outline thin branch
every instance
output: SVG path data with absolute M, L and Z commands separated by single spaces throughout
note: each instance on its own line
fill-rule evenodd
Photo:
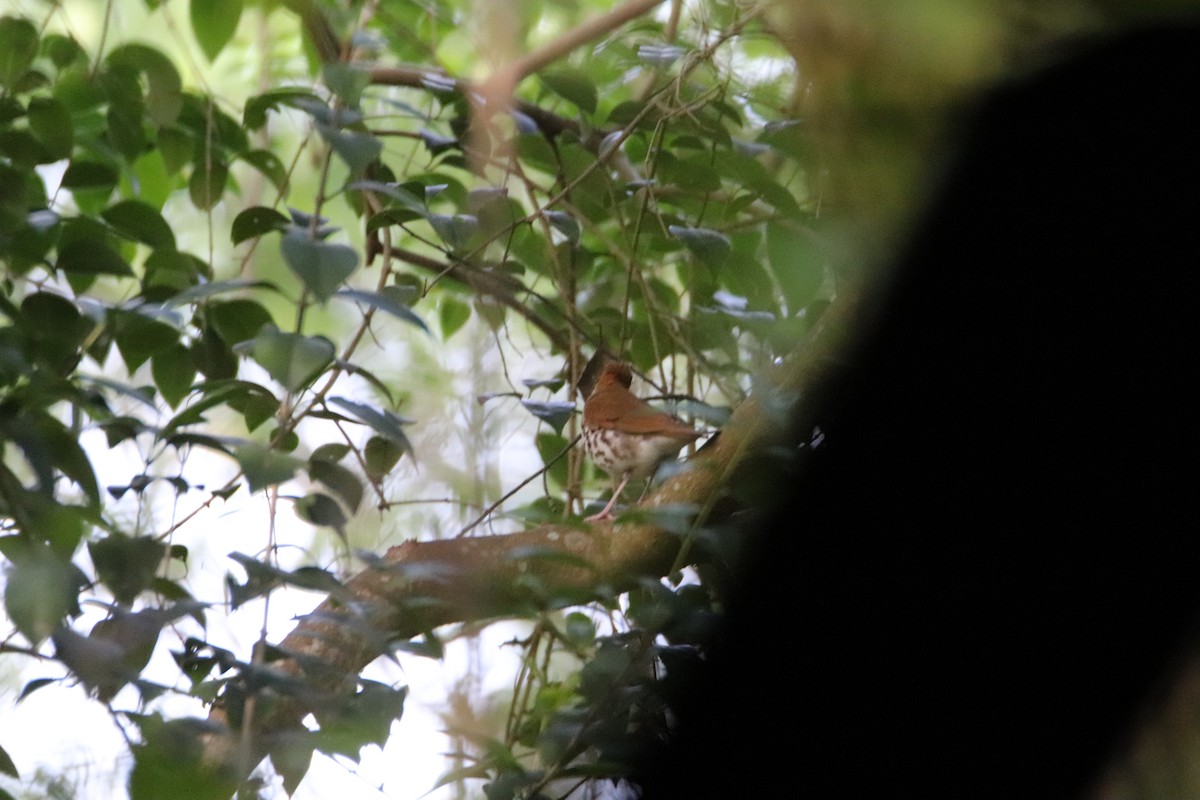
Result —
M 517 297 L 513 291 L 528 291 L 523 285 L 487 271 L 473 268 L 462 262 L 445 263 L 424 255 L 394 246 L 392 252 L 395 258 L 439 275 L 443 275 L 458 280 L 477 292 L 490 296 L 522 316 L 545 335 L 555 346 L 565 351 L 569 346 L 569 341 L 562 329 L 550 324 Z
M 443 625 L 527 614 L 632 589 L 641 579 L 667 575 L 679 552 L 680 539 L 654 524 L 609 522 L 588 524 L 546 524 L 513 534 L 402 543 L 352 578 L 340 592 L 303 618 L 277 649 L 293 657 L 272 663 L 273 672 L 304 680 L 304 694 L 279 698 L 268 713 L 259 714 L 252 741 L 231 733 L 211 735 L 205 742 L 208 763 L 236 770 L 240 754 L 249 750 L 255 763 L 267 754 L 273 737 L 295 729 L 319 698 L 340 691 L 348 679 L 388 649 L 387 642 L 411 638 Z M 811 428 L 821 385 L 842 358 L 861 304 L 844 295 L 819 318 L 805 343 L 759 384 L 759 391 L 740 405 L 719 438 L 692 459 L 692 468 L 664 482 L 640 504 L 646 510 L 679 504 L 700 506 L 713 499 L 751 455 L 786 441 L 789 432 Z M 212 722 L 227 723 L 226 711 L 218 704 L 209 715 Z
M 286 5 L 299 16 L 308 39 L 323 62 L 335 62 L 341 59 L 342 47 L 330 23 L 318 5 L 312 0 L 286 0 Z
M 631 0 L 600 16 L 584 22 L 540 48 L 499 69 L 493 76 L 480 84 L 454 79 L 449 80 L 453 90 L 467 97 L 498 93 L 507 98 L 511 97 L 511 89 L 523 78 L 566 56 L 580 46 L 609 33 L 660 4 L 664 0 Z M 312 0 L 289 0 L 288 5 L 299 17 L 310 41 L 322 60 L 332 62 L 341 60 L 343 50 L 329 21 Z M 431 76 L 446 81 L 448 77 L 441 70 L 415 66 L 374 67 L 369 71 L 371 84 L 401 86 L 428 89 Z M 583 135 L 579 124 L 526 101 L 510 101 L 513 108 L 533 120 L 543 134 L 551 138 L 565 132 Z M 592 147 L 598 146 L 601 136 L 592 135 L 588 141 Z
M 540 469 L 519 483 L 487 508 L 474 520 L 466 526 L 456 536 L 463 537 L 493 514 L 502 504 L 531 482 L 548 471 L 551 467 L 568 454 L 581 438 L 581 434 L 575 436 L 564 448 Z
M 480 85 L 466 80 L 452 78 L 439 70 L 422 67 L 408 66 L 376 67 L 369 70 L 371 84 L 426 89 L 430 88 L 429 82 L 431 78 L 438 79 L 457 93 L 468 97 L 481 91 Z M 535 104 L 524 101 L 514 101 L 512 107 L 534 121 L 543 135 L 552 138 L 565 132 L 581 135 L 581 128 L 577 122 L 560 116 L 546 110 Z
M 664 1 L 662 0 L 630 0 L 598 17 L 585 21 L 547 44 L 504 68 L 514 85 L 522 79 L 563 58 L 581 46 L 614 31 L 623 25 L 643 15 Z

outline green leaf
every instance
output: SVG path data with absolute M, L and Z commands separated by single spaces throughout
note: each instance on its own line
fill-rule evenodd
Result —
M 137 69 L 110 62 L 109 67 L 99 77 L 109 103 L 105 116 L 107 136 L 110 144 L 128 161 L 133 162 L 146 150 L 147 140 L 144 126 L 145 116 L 145 106 Z
M 255 206 L 244 210 L 235 217 L 231 227 L 231 237 L 233 244 L 237 245 L 244 241 L 270 232 L 286 230 L 289 224 L 289 219 L 278 211 L 267 207 Z
M 102 212 L 101 216 L 120 233 L 130 239 L 141 242 L 155 248 L 174 250 L 176 245 L 173 230 L 157 210 L 142 201 L 130 199 L 118 202 Z
M 488 766 L 483 764 L 470 764 L 466 766 L 451 769 L 440 775 L 431 788 L 430 792 L 436 789 L 468 779 L 487 779 L 491 777 Z M 510 792 L 507 796 L 516 797 L 515 792 Z
M 74 63 L 87 61 L 87 53 L 76 40 L 68 36 L 52 33 L 45 36 L 41 43 L 42 51 L 54 64 L 60 70 Z
M 76 434 L 56 424 L 54 426 L 46 425 L 40 431 L 45 438 L 53 465 L 65 476 L 77 484 L 94 506 L 100 505 L 100 493 L 91 463 Z
M 560 456 L 567 447 L 569 443 L 565 438 L 557 433 L 539 433 L 535 438 L 535 444 L 544 464 L 553 464 L 548 471 L 548 475 L 561 486 L 566 486 L 568 482 L 568 462 L 566 458 Z M 554 462 L 555 457 L 559 460 Z
M 504 306 L 491 296 L 485 295 L 478 295 L 475 299 L 473 305 L 474 310 L 485 323 L 490 327 L 493 332 L 498 332 L 504 324 L 506 311 Z
M 9 163 L 25 168 L 33 167 L 39 164 L 46 164 L 55 160 L 41 143 L 28 131 L 9 131 L 0 131 L 0 157 L 4 157 Z
M 459 139 L 454 136 L 446 136 L 425 128 L 422 128 L 419 132 L 420 137 L 432 155 L 436 155 L 447 151 L 459 144 Z
M 538 379 L 525 378 L 521 380 L 522 385 L 529 389 L 546 388 L 551 392 L 556 392 L 565 384 L 565 379 L 560 376 L 550 378 Z
M 659 166 L 659 174 L 664 182 L 675 184 L 686 191 L 700 193 L 718 191 L 721 187 L 720 177 L 710 162 L 710 158 L 706 153 L 701 155 L 678 159 L 661 159 Z
M 413 420 L 401 417 L 385 409 L 377 409 L 367 405 L 341 397 L 332 397 L 328 402 L 343 409 L 363 423 L 369 426 L 378 434 L 388 439 L 408 452 L 412 452 L 411 445 L 401 426 L 405 424 L 411 424 Z
M 178 342 L 152 355 L 152 374 L 156 385 L 163 398 L 172 408 L 176 408 L 189 392 L 197 373 L 190 350 Z
M 209 164 L 202 159 L 198 160 L 190 176 L 188 185 L 189 195 L 194 205 L 201 210 L 208 210 L 217 204 L 222 198 L 228 179 L 228 168 L 214 153 Z
M 328 142 L 334 151 L 347 165 L 352 176 L 360 176 L 367 166 L 378 159 L 382 152 L 383 146 L 381 140 L 370 134 L 340 129 L 328 124 L 318 123 L 316 127 L 321 136 Z
M 81 382 L 111 391 L 121 397 L 142 405 L 146 410 L 156 410 L 153 400 L 153 391 L 147 387 L 136 387 L 120 381 L 93 375 L 77 375 Z
M 800 207 L 795 197 L 784 187 L 772 181 L 766 181 L 749 188 L 761 194 L 762 199 L 784 214 L 794 216 L 800 216 Z
M 191 304 L 221 294 L 253 288 L 269 289 L 278 291 L 278 287 L 272 282 L 242 279 L 208 282 L 185 290 L 164 303 L 164 307 L 171 307 Z
M 404 209 L 412 212 L 419 217 L 424 217 L 429 212 L 422 198 L 402 186 L 373 180 L 359 180 L 347 184 L 346 188 L 350 190 L 375 192 L 398 202 Z
M 62 186 L 73 191 L 86 190 L 96 190 L 100 192 L 109 192 L 115 187 L 119 176 L 117 170 L 110 164 L 101 162 L 84 160 L 73 160 L 64 173 L 62 180 Z
M 315 453 L 309 462 L 308 471 L 311 478 L 323 484 L 334 492 L 346 505 L 352 512 L 356 511 L 361 503 L 364 490 L 360 479 L 350 470 L 330 460 L 316 458 Z
M 20 779 L 19 772 L 8 753 L 0 746 L 0 772 L 9 776 L 15 779 Z
M 234 455 L 246 477 L 251 493 L 256 492 L 265 487 L 281 483 L 294 477 L 303 465 L 301 460 L 260 444 L 248 442 L 235 448 Z
M 11 534 L 9 535 L 0 536 L 0 555 L 14 563 L 28 556 L 31 552 L 32 543 L 27 536 L 16 534 Z
M 245 423 L 249 431 L 254 431 L 262 424 L 275 416 L 279 408 L 279 401 L 268 391 L 264 389 L 262 393 L 252 393 L 242 398 L 231 398 L 229 402 L 230 407 L 242 414 Z
M 773 313 L 766 311 L 751 309 L 749 302 L 745 297 L 737 296 L 723 290 L 714 293 L 713 298 L 716 305 L 714 310 L 740 321 L 749 322 L 773 322 L 776 318 Z M 697 305 L 698 309 L 703 307 Z
M 348 246 L 313 239 L 305 229 L 294 226 L 286 231 L 281 240 L 281 252 L 288 265 L 300 278 L 308 289 L 322 302 L 331 298 L 344 281 L 354 272 L 358 265 L 358 253 Z
M 143 716 L 136 720 L 142 734 L 142 743 L 132 746 L 134 762 L 128 781 L 129 800 L 160 800 L 164 798 L 186 798 L 190 800 L 221 800 L 233 796 L 237 788 L 237 782 L 210 765 L 204 757 L 205 743 L 210 737 L 229 734 L 224 726 L 205 720 L 192 718 L 176 719 L 165 722 L 157 716 Z
M 249 600 L 266 594 L 281 585 L 290 585 L 305 589 L 331 594 L 340 593 L 343 588 L 336 578 L 327 571 L 314 567 L 301 567 L 294 571 L 286 571 L 241 553 L 233 552 L 228 555 L 246 570 L 247 578 L 246 584 L 237 584 L 232 576 L 227 576 L 226 582 L 231 594 L 232 604 L 235 609 Z
M 205 148 L 218 149 L 227 154 L 240 153 L 250 148 L 248 134 L 239 121 L 235 119 L 223 110 L 223 103 L 217 98 L 185 93 L 183 97 L 183 104 L 178 121 L 181 127 L 187 130 Z
M 257 149 L 239 153 L 238 158 L 249 164 L 269 179 L 277 190 L 282 191 L 288 182 L 287 168 L 276 154 L 268 150 Z
M 148 429 L 137 417 L 126 416 L 114 416 L 112 420 L 105 420 L 97 425 L 104 431 L 104 436 L 108 441 L 109 449 L 135 437 Z
M 522 399 L 521 404 L 533 415 L 551 425 L 556 433 L 560 433 L 567 422 L 576 411 L 575 405 L 569 402 L 561 401 L 538 401 L 526 399 Z
M 571 612 L 565 619 L 564 633 L 567 640 L 577 647 L 583 647 L 588 646 L 595 640 L 596 630 L 594 622 L 585 614 L 578 612 Z
M 65 374 L 77 362 L 80 345 L 93 326 L 91 322 L 83 317 L 73 302 L 53 292 L 36 292 L 26 297 L 21 303 L 20 310 L 30 340 L 28 345 L 31 355 Z
M 344 540 L 345 536 L 345 524 L 347 520 L 345 513 L 334 499 L 322 493 L 314 492 L 303 497 L 295 502 L 294 509 L 297 516 L 304 521 L 315 526 L 332 527 Z
M 793 315 L 815 298 L 824 281 L 824 259 L 822 251 L 812 235 L 796 226 L 781 222 L 772 222 L 767 224 L 767 259 L 787 302 L 789 315 Z
M 572 103 L 589 114 L 595 114 L 598 98 L 596 86 L 584 71 L 573 68 L 561 68 L 553 71 L 539 74 L 539 78 L 547 88 L 556 94 Z
M 35 137 L 46 149 L 52 160 L 70 157 L 74 143 L 74 128 L 71 114 L 63 104 L 56 99 L 36 97 L 30 100 L 27 110 L 29 126 Z
M 364 459 L 367 475 L 374 481 L 380 481 L 393 469 L 408 449 L 382 436 L 371 436 L 364 447 Z
M 668 230 L 672 235 L 681 240 L 688 249 L 702 263 L 715 270 L 723 266 L 728 257 L 731 250 L 731 241 L 728 236 L 715 230 L 674 225 L 669 225 Z
M 161 437 L 165 439 L 172 436 L 178 428 L 204 421 L 203 412 L 211 408 L 224 404 L 245 414 L 247 409 L 260 407 L 277 408 L 278 402 L 270 390 L 258 384 L 246 381 L 227 379 L 217 379 L 195 386 L 194 391 L 201 398 L 172 418 L 162 430 Z M 217 441 L 214 448 L 226 453 L 226 448 Z M 207 446 L 214 446 L 213 442 L 199 442 Z
M 202 331 L 202 336 L 192 344 L 193 358 L 199 371 L 209 380 L 230 379 L 236 376 L 238 369 L 237 358 L 230 347 L 211 326 L 205 326 Z
M 340 98 L 346 107 L 357 108 L 360 102 L 362 93 L 370 84 L 371 79 L 370 74 L 367 70 L 353 65 L 339 62 L 325 63 L 322 69 L 324 82 L 335 95 Z
M 733 238 L 733 249 L 721 273 L 722 281 L 730 292 L 746 297 L 753 307 L 778 311 L 780 306 L 777 287 L 762 256 L 764 237 L 759 231 L 737 233 Z M 692 287 L 692 298 L 700 297 L 701 287 Z
M 181 334 L 179 330 L 162 320 L 163 315 L 153 315 L 150 309 L 141 309 L 134 311 L 114 310 L 110 312 L 113 319 L 114 337 L 119 351 L 130 374 L 153 356 L 179 343 Z
M 386 312 L 403 321 L 416 326 L 429 333 L 429 329 L 423 321 L 402 302 L 398 298 L 402 287 L 390 286 L 378 292 L 373 292 L 351 289 L 344 289 L 338 292 L 336 296 L 363 303 L 372 307 Z
M 15 231 L 9 227 L 11 238 L 5 248 L 10 271 L 15 275 L 25 275 L 31 267 L 44 265 L 49 252 L 55 244 L 60 226 L 61 218 L 56 212 L 43 208 L 25 213 L 24 225 L 18 223 Z M 0 167 L 0 181 L 7 180 L 6 169 Z M 14 183 L 29 185 L 23 178 L 19 178 Z M 13 217 L 19 217 L 20 211 Z M 4 203 L 0 199 L 0 207 Z
M 360 679 L 362 690 L 336 704 L 331 702 L 314 713 L 321 727 L 317 735 L 318 749 L 330 754 L 339 754 L 355 759 L 359 758 L 359 750 L 369 744 L 381 746 L 385 743 L 390 733 L 392 722 L 400 718 L 407 693 L 406 687 L 394 689 L 384 684 Z
M 464 325 L 471 316 L 471 307 L 451 297 L 446 296 L 441 298 L 438 307 L 439 322 L 444 340 L 448 339 Z
M 554 211 L 544 211 L 543 214 L 550 223 L 553 228 L 563 234 L 572 246 L 577 246 L 580 240 L 581 230 L 579 222 L 572 216 L 566 212 Z
M 172 249 L 159 249 L 152 253 L 144 262 L 143 297 L 149 302 L 162 303 L 167 304 L 181 292 L 194 288 L 209 277 L 210 271 L 207 264 L 195 256 Z
M 10 88 L 14 86 L 32 63 L 37 53 L 38 45 L 38 29 L 29 21 L 21 18 L 6 16 L 0 19 L 0 86 Z
M 760 134 L 757 138 L 757 142 L 767 144 L 773 149 L 786 154 L 802 162 L 806 161 L 813 157 L 812 137 L 807 125 L 799 120 L 785 120 L 769 121 L 762 129 Z
M 35 646 L 40 644 L 71 615 L 79 613 L 78 592 L 86 580 L 78 568 L 43 545 L 38 545 L 31 548 L 12 565 L 7 577 L 4 595 L 6 612 L 18 630 Z
M 20 448 L 25 457 L 27 472 L 33 479 L 33 488 L 23 495 L 22 505 L 23 515 L 22 526 L 30 534 L 43 537 L 69 556 L 77 545 L 80 526 L 84 521 L 80 516 L 83 509 L 76 506 L 61 505 L 53 499 L 58 472 L 75 482 L 94 506 L 100 503 L 99 489 L 88 457 L 80 445 L 78 434 L 69 430 L 55 417 L 41 410 L 27 409 L 22 411 L 0 416 L 0 441 L 7 440 Z
M 295 108 L 297 100 L 306 101 L 309 105 L 322 102 L 312 91 L 298 87 L 280 87 L 246 99 L 243 111 L 243 124 L 247 129 L 257 130 L 267 123 L 267 110 L 277 110 L 280 105 L 289 105 Z
M 271 735 L 269 739 L 268 750 L 271 764 L 282 780 L 283 787 L 287 796 L 294 795 L 300 783 L 307 774 L 310 767 L 315 744 L 316 734 L 310 731 L 287 731 Z
M 462 214 L 447 215 L 443 214 L 429 214 L 426 218 L 440 239 L 454 251 L 460 252 L 466 249 L 472 238 L 479 230 L 478 218 L 474 215 Z
M 103 702 L 108 702 L 130 681 L 136 680 L 150 659 L 162 628 L 169 620 L 169 614 L 157 609 L 147 609 L 136 614 L 118 610 L 110 618 L 97 622 L 88 636 L 82 636 L 68 627 L 55 632 L 52 637 L 55 647 L 55 656 L 90 690 Z
M 59 250 L 56 267 L 68 274 L 89 275 L 106 274 L 120 276 L 132 276 L 133 272 L 128 263 L 114 250 L 101 240 L 80 238 L 63 245 Z
M 180 114 L 183 104 L 182 82 L 179 74 L 171 60 L 163 52 L 147 45 L 135 44 L 125 44 L 114 49 L 105 60 L 110 64 L 119 64 L 139 71 L 145 75 L 148 89 L 145 99 L 145 112 L 157 126 L 166 126 L 174 122 Z
M 270 314 L 263 305 L 253 300 L 241 298 L 222 302 L 209 302 L 206 312 L 209 323 L 226 342 L 232 346 L 251 339 L 257 336 L 265 325 L 272 322 Z
M 368 234 L 373 233 L 381 228 L 403 224 L 418 219 L 424 218 L 425 214 L 415 212 L 405 208 L 390 206 L 370 216 L 366 228 Z
M 324 444 L 315 449 L 310 457 L 310 465 L 319 461 L 333 463 L 337 463 L 350 454 L 352 448 L 348 445 L 340 442 Z
M 25 684 L 17 698 L 18 703 L 22 701 L 40 689 L 63 680 L 59 678 L 43 678 L 32 680 Z
M 100 581 L 111 591 L 118 602 L 127 605 L 132 603 L 141 592 L 149 588 L 162 563 L 166 550 L 165 545 L 148 536 L 132 538 L 118 533 L 113 533 L 103 539 L 88 542 L 88 550 Z
M 238 350 L 246 352 L 267 371 L 270 375 L 290 392 L 295 392 L 312 382 L 334 360 L 335 350 L 333 343 L 328 338 L 283 332 L 272 324 L 266 324 L 254 339 L 244 343 Z
M 243 8 L 243 0 L 190 0 L 190 17 L 194 34 L 203 52 L 210 62 L 215 59 L 232 38 L 236 31 Z
M 158 130 L 157 149 L 164 166 L 164 170 L 168 175 L 175 176 L 190 162 L 195 149 L 195 141 L 191 135 L 177 127 L 168 127 Z

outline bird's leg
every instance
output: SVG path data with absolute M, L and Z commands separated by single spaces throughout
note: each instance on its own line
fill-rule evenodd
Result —
M 612 519 L 613 515 L 611 511 L 622 491 L 629 479 L 631 473 L 627 471 L 623 476 L 613 493 L 604 509 L 596 514 L 586 517 L 584 521 L 596 521 Z

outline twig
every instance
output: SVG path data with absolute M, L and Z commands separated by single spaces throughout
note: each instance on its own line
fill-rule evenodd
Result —
M 664 0 L 629 0 L 623 4 L 598 17 L 585 21 L 542 47 L 503 68 L 515 83 L 573 52 L 577 48 L 614 30 L 646 13 Z
M 456 538 L 462 537 L 489 517 L 498 508 L 525 486 L 546 472 L 556 463 L 569 453 L 583 435 L 579 434 L 560 452 L 540 469 L 525 479 L 487 508 L 474 520 L 460 531 Z

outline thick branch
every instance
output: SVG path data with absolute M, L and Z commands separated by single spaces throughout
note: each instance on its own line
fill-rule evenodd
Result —
M 664 0 L 626 0 L 628 1 L 597 17 L 585 21 L 543 46 L 517 60 L 506 70 L 515 83 L 522 79 L 565 57 L 581 46 L 610 33 L 661 4 Z
M 279 646 L 293 657 L 272 665 L 283 674 L 303 678 L 305 692 L 278 702 L 254 720 L 255 741 L 240 743 L 232 736 L 211 739 L 209 757 L 246 774 L 270 749 L 272 736 L 296 728 L 318 698 L 340 690 L 362 669 L 385 651 L 387 641 L 410 639 L 441 625 L 527 614 L 539 609 L 562 607 L 634 588 L 639 580 L 667 575 L 679 551 L 680 539 L 651 524 L 596 523 L 588 525 L 549 524 L 509 535 L 430 541 L 409 541 L 390 549 L 379 563 L 363 570 L 346 583 L 346 592 L 329 598 L 303 619 Z M 811 427 L 814 394 L 810 389 L 822 383 L 845 346 L 856 305 L 842 299 L 827 311 L 803 345 L 764 384 L 774 388 L 757 392 L 739 406 L 717 440 L 691 460 L 692 468 L 666 482 L 643 502 L 645 509 L 675 504 L 704 505 L 748 458 L 787 440 L 788 429 Z M 212 714 L 214 721 L 224 721 L 224 710 L 218 707 Z
M 322 62 L 336 62 L 342 59 L 341 45 L 335 32 L 319 6 L 312 0 L 287 0 L 286 6 L 299 16 L 304 32 Z
M 680 538 L 653 524 L 594 523 L 589 525 L 549 524 L 509 535 L 430 541 L 409 541 L 390 549 L 378 563 L 370 565 L 298 623 L 277 648 L 289 656 L 269 666 L 282 677 L 297 678 L 295 693 L 278 692 L 246 706 L 255 708 L 244 739 L 239 734 L 211 735 L 207 745 L 207 762 L 241 780 L 326 698 L 344 691 L 362 669 L 386 651 L 390 642 L 413 638 L 443 625 L 522 615 L 584 602 L 629 590 L 646 578 L 657 579 L 672 570 L 680 551 Z M 815 406 L 812 388 L 820 385 L 846 343 L 858 306 L 843 297 L 824 314 L 807 339 L 737 410 L 717 440 L 692 459 L 692 468 L 664 483 L 643 502 L 644 509 L 679 504 L 701 507 L 710 501 L 749 458 L 788 439 L 788 431 L 811 426 Z M 294 0 L 288 5 L 299 14 L 321 57 L 332 60 L 343 57 L 325 18 L 313 3 Z M 423 86 L 424 72 L 380 69 L 371 74 L 376 82 Z M 544 67 L 548 55 L 540 51 L 516 63 L 519 70 Z M 658 1 L 632 0 L 616 11 L 643 13 Z M 465 267 L 454 274 L 480 292 L 497 293 L 471 283 L 479 275 Z M 213 722 L 227 723 L 227 708 L 217 704 L 210 715 Z M 573 47 L 597 33 L 593 27 L 584 39 L 562 38 Z M 421 257 L 407 253 L 400 256 L 412 261 Z
M 505 97 L 521 79 L 565 57 L 582 45 L 609 33 L 660 4 L 664 0 L 630 0 L 598 17 L 587 20 L 538 49 L 503 67 L 481 85 L 457 79 L 450 79 L 438 70 L 409 66 L 371 68 L 369 73 L 371 84 L 427 88 L 431 77 L 446 82 L 454 91 L 467 97 L 488 92 L 486 85 L 505 85 Z M 306 35 L 321 59 L 327 63 L 344 59 L 343 48 L 327 18 L 312 0 L 290 0 L 288 6 L 299 16 Z M 543 135 L 551 138 L 568 131 L 580 136 L 582 130 L 576 121 L 562 117 L 526 101 L 512 101 L 512 107 L 534 121 Z M 591 136 L 591 145 L 597 146 L 600 136 Z

